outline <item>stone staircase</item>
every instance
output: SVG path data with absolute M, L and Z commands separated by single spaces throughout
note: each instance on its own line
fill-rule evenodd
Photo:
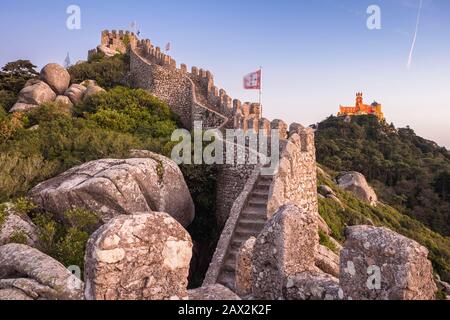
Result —
M 244 209 L 238 219 L 234 233 L 231 239 L 230 244 L 224 258 L 223 263 L 217 282 L 235 291 L 235 274 L 237 258 L 240 247 L 252 236 L 257 237 L 264 227 L 267 222 L 267 204 L 269 196 L 269 191 L 272 180 L 272 176 L 260 176 L 260 177 L 254 188 Z

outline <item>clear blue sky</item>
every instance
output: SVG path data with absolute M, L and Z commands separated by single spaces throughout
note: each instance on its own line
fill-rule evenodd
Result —
M 279 0 L 275 1 L 243 0 L 212 1 L 208 0 L 109 1 L 75 0 L 33 1 L 15 0 L 1 2 L 0 19 L 0 64 L 21 58 L 30 59 L 40 67 L 49 62 L 62 63 L 68 51 L 73 62 L 86 58 L 87 51 L 99 44 L 101 29 L 128 29 L 132 21 L 137 21 L 143 36 L 162 46 L 169 41 L 173 44 L 172 55 L 177 61 L 211 70 L 215 76 L 216 82 L 234 98 L 257 101 L 257 92 L 242 90 L 242 76 L 262 65 L 264 69 L 264 114 L 268 119 L 280 118 L 290 122 L 295 121 L 309 125 L 337 112 L 339 104 L 353 104 L 355 92 L 363 91 L 367 102 L 377 101 L 383 104 L 386 117 L 398 126 L 410 125 L 419 134 L 450 148 L 450 0 L 425 0 L 411 68 L 406 67 L 416 24 L 419 0 Z M 66 9 L 71 3 L 81 7 L 82 30 L 69 31 L 66 27 Z M 369 31 L 366 26 L 367 7 L 373 4 L 380 6 L 382 15 L 382 29 Z

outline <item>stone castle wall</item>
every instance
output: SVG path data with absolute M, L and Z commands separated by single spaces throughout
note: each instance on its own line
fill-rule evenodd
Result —
M 203 129 L 217 128 L 223 132 L 227 129 L 242 129 L 246 132 L 252 130 L 270 135 L 270 130 L 274 129 L 278 130 L 281 141 L 285 141 L 281 161 L 281 170 L 275 177 L 272 191 L 273 195 L 269 204 L 272 213 L 281 205 L 288 201 L 295 192 L 300 192 L 294 203 L 303 207 L 308 203 L 312 210 L 317 210 L 317 195 L 314 190 L 316 185 L 314 140 L 313 133 L 304 131 L 289 136 L 287 124 L 281 120 L 269 121 L 261 116 L 261 106 L 256 103 L 242 102 L 236 99 L 232 99 L 223 89 L 218 89 L 214 84 L 214 77 L 211 72 L 194 66 L 189 72 L 185 64 L 178 65 L 174 59 L 162 52 L 160 48 L 153 45 L 150 40 L 138 40 L 135 46 L 129 45 L 130 58 L 130 69 L 133 86 L 145 89 L 169 104 L 172 110 L 179 115 L 184 126 L 189 129 L 193 129 L 195 121 L 203 121 Z M 217 188 L 217 210 L 216 215 L 221 226 L 227 221 L 232 206 L 243 190 L 245 185 L 255 168 L 254 165 L 234 165 L 218 165 Z M 288 170 L 294 177 L 293 179 L 285 174 L 284 169 Z M 295 161 L 292 167 L 287 166 L 290 160 Z M 294 131 L 302 130 L 294 125 Z M 246 148 L 247 156 L 252 151 Z
M 278 171 L 274 177 L 270 190 L 269 200 L 267 209 L 269 219 L 282 205 L 289 204 L 293 204 L 309 212 L 318 212 L 316 153 L 314 139 L 314 133 L 312 129 L 308 128 L 297 128 L 290 131 L 290 137 L 281 155 Z
M 118 31 L 114 30 L 110 31 L 106 30 L 101 33 L 101 45 L 113 50 L 117 51 L 123 54 L 127 52 L 128 45 L 135 47 L 137 44 L 138 40 L 135 34 L 132 32 L 120 30 Z
M 192 85 L 187 78 L 176 69 L 168 69 L 156 64 L 150 64 L 137 54 L 135 50 L 130 50 L 130 70 L 132 77 L 132 82 L 133 86 L 147 90 L 168 104 L 173 111 L 180 116 L 183 125 L 187 128 L 191 128 L 192 124 L 191 116 L 193 105 L 193 90 Z

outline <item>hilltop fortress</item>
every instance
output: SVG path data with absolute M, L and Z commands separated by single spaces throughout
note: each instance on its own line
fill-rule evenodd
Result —
M 133 32 L 113 31 L 102 31 L 100 47 L 88 54 L 93 55 L 97 50 L 112 54 L 115 52 L 128 53 L 130 57 L 130 82 L 133 87 L 144 89 L 166 102 L 175 113 L 179 115 L 185 128 L 192 129 L 195 121 L 201 121 L 204 129 L 217 129 L 223 132 L 227 129 L 241 129 L 245 132 L 251 131 L 270 135 L 271 130 L 277 130 L 280 138 L 280 165 L 275 175 L 265 176 L 261 174 L 261 165 L 218 165 L 216 215 L 220 225 L 224 225 L 224 230 L 205 280 L 205 284 L 221 283 L 231 288 L 235 286 L 234 281 L 237 252 L 241 245 L 252 236 L 257 236 L 271 216 L 284 204 L 292 203 L 318 216 L 317 186 L 314 138 L 313 130 L 296 123 L 290 125 L 279 119 L 271 121 L 262 117 L 259 103 L 242 102 L 229 96 L 225 90 L 215 86 L 213 73 L 193 65 L 189 70 L 185 63 L 179 64 L 171 57 L 163 52 L 149 40 L 138 40 Z M 257 151 L 247 146 L 245 151 L 246 155 Z
M 359 92 L 356 95 L 356 101 L 355 106 L 340 106 L 338 116 L 344 116 L 367 115 L 375 115 L 380 121 L 385 119 L 384 115 L 382 111 L 382 105 L 374 101 L 371 105 L 363 104 L 363 93 Z

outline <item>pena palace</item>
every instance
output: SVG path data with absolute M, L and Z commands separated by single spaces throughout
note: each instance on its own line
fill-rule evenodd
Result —
M 343 116 L 366 115 L 375 115 L 380 120 L 384 120 L 384 115 L 382 111 L 382 105 L 374 101 L 371 105 L 363 104 L 363 93 L 356 93 L 356 106 L 340 106 L 340 111 L 337 116 Z

